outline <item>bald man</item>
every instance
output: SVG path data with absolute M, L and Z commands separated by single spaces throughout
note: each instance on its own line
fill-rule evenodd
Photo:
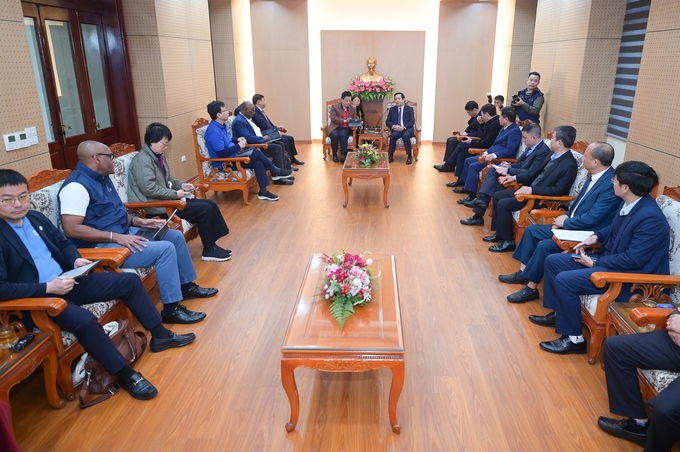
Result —
M 113 154 L 107 145 L 93 141 L 85 141 L 78 146 L 77 153 L 79 162 L 74 170 L 64 182 L 59 192 L 60 209 L 64 233 L 77 247 L 126 247 L 132 252 L 121 268 L 155 267 L 161 299 L 164 305 L 162 312 L 162 323 L 189 324 L 199 322 L 206 317 L 206 313 L 190 311 L 178 301 L 197 297 L 202 298 L 214 296 L 219 290 L 212 288 L 202 288 L 193 282 L 197 276 L 183 234 L 170 228 L 162 241 L 150 241 L 135 234 L 140 227 L 151 228 L 160 228 L 165 220 L 140 218 L 128 214 L 109 176 L 114 173 Z

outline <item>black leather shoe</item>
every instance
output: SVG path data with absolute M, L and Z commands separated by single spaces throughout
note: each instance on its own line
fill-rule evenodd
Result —
M 460 194 L 464 194 L 468 192 L 465 189 L 461 188 L 454 188 L 453 192 L 456 193 Z
M 501 253 L 502 252 L 507 252 L 514 251 L 516 248 L 514 241 L 510 241 L 502 240 L 497 244 L 489 247 L 489 251 Z
M 559 338 L 552 341 L 539 342 L 540 348 L 548 352 L 561 355 L 572 354 L 587 354 L 587 344 L 585 340 L 577 344 L 571 341 L 568 335 L 564 335 Z
M 194 298 L 206 298 L 214 296 L 218 293 L 218 289 L 214 288 L 203 288 L 195 284 L 193 284 L 190 288 L 186 289 L 182 289 L 182 294 L 183 300 Z
M 303 161 L 301 161 L 294 157 L 292 160 L 292 163 L 298 165 L 303 165 L 306 163 Z
M 166 324 L 191 324 L 196 323 L 202 321 L 206 317 L 205 313 L 196 311 L 196 312 L 188 310 L 185 306 L 178 304 L 174 312 L 170 315 L 162 314 L 162 322 Z
M 531 315 L 528 317 L 531 322 L 540 326 L 551 327 L 555 326 L 555 312 L 553 311 L 543 316 L 535 315 Z
M 177 348 L 182 347 L 191 343 L 196 339 L 195 333 L 179 334 L 174 332 L 170 332 L 172 337 L 168 338 L 162 339 L 152 337 L 150 341 L 150 350 L 154 353 L 163 351 L 170 348 Z
M 118 381 L 119 386 L 127 391 L 133 398 L 141 400 L 147 400 L 155 397 L 158 393 L 157 389 L 147 380 L 139 372 L 135 372 L 131 377 L 124 381 L 120 378 Z
M 478 218 L 474 216 L 470 217 L 471 218 L 460 220 L 460 224 L 471 226 L 483 226 L 484 224 L 484 219 L 481 217 Z
M 500 282 L 508 284 L 520 284 L 525 285 L 530 281 L 522 276 L 522 271 L 520 270 L 508 275 L 499 275 L 498 279 Z
M 389 154 L 388 162 L 390 163 L 394 162 L 394 159 L 393 154 Z
M 475 199 L 472 194 L 468 194 L 466 197 L 458 200 L 457 201 L 458 204 L 463 204 L 467 202 L 469 202 Z
M 492 235 L 486 236 L 481 239 L 485 242 L 493 243 L 494 242 L 499 242 L 500 240 L 495 233 Z
M 467 207 L 477 207 L 484 208 L 484 209 L 488 208 L 488 201 L 478 197 L 470 203 L 471 205 Z
M 406 165 L 411 165 L 412 163 L 412 156 L 408 156 L 406 161 Z
M 507 296 L 507 300 L 512 303 L 523 303 L 541 298 L 539 292 L 537 289 L 533 289 L 527 286 L 526 286 L 518 291 L 512 294 Z
M 467 201 L 464 201 L 460 203 L 466 207 L 470 208 L 474 208 L 474 202 L 475 202 L 477 198 Z
M 439 165 L 435 165 L 433 166 L 437 171 L 442 172 L 453 172 L 454 170 L 455 169 L 446 163 L 443 164 Z
M 454 182 L 450 182 L 446 184 L 446 186 L 452 188 L 452 187 L 456 187 L 456 183 L 457 183 L 455 180 Z
M 282 179 L 273 181 L 273 184 L 278 185 L 293 185 L 294 183 L 294 181 L 289 178 L 287 179 Z
M 335 162 L 339 162 L 339 161 L 338 157 L 334 155 L 332 159 L 334 163 Z
M 297 171 L 300 169 L 296 167 L 292 167 L 292 165 L 290 169 L 293 171 Z
M 637 433 L 626 429 L 629 422 L 636 422 L 629 419 L 615 419 L 604 417 L 603 416 L 598 418 L 598 425 L 602 430 L 611 435 L 631 441 L 643 446 L 646 446 L 647 434 L 645 433 Z
M 342 155 L 340 158 L 340 162 L 343 163 L 344 163 L 346 159 L 346 155 Z
M 459 179 L 454 182 L 453 183 L 452 187 L 459 187 L 464 186 L 464 181 L 463 181 Z

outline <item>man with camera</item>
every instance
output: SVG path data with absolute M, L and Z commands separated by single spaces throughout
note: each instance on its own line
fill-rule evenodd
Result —
M 528 121 L 539 124 L 540 120 L 539 115 L 545 101 L 544 95 L 538 88 L 540 81 L 540 74 L 537 72 L 530 72 L 527 81 L 527 87 L 511 97 L 511 104 L 517 111 L 517 115 L 520 121 Z

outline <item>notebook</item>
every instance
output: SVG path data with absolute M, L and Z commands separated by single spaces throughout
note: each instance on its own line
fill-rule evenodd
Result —
M 96 260 L 86 265 L 64 272 L 59 275 L 61 277 L 68 277 L 79 278 L 86 275 L 90 270 L 100 264 L 101 260 Z
M 160 228 L 147 228 L 143 227 L 138 229 L 135 235 L 145 238 L 150 241 L 158 240 L 162 240 L 165 236 L 169 228 L 169 224 L 172 219 L 178 210 L 176 208 L 170 216 Z

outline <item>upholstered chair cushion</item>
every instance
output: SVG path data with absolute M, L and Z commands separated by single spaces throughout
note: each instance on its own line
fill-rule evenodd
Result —
M 46 216 L 55 225 L 61 230 L 61 220 L 57 195 L 63 182 L 59 182 L 30 193 L 30 197 L 31 209 L 38 211 Z
M 677 373 L 664 370 L 642 370 L 641 368 L 641 372 L 647 380 L 648 380 L 658 393 L 664 389 L 680 375 L 680 373 Z
M 133 152 L 121 156 L 114 159 L 114 173 L 109 176 L 113 182 L 114 186 L 124 204 L 128 202 L 128 182 L 129 168 L 132 160 L 137 154 L 137 152 Z

